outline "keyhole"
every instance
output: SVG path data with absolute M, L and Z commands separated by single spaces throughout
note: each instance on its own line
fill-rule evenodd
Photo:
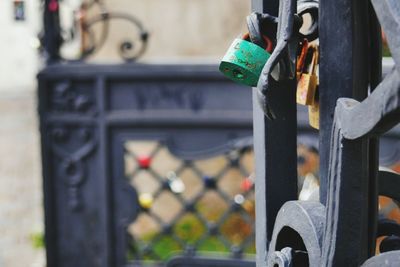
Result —
M 236 69 L 233 71 L 233 74 L 235 78 L 240 80 L 244 78 L 244 75 L 240 70 Z

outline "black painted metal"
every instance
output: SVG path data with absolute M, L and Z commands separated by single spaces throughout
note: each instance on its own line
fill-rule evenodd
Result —
M 369 191 L 368 195 L 372 197 L 369 198 L 369 216 L 368 220 L 369 224 L 368 226 L 369 240 L 371 240 L 369 249 L 370 255 L 373 255 L 376 245 L 375 239 L 373 236 L 377 231 L 377 221 L 379 205 L 378 199 L 379 191 L 378 181 L 379 161 L 379 138 L 370 138 L 369 143 L 369 176 Z M 369 19 L 369 26 L 370 30 L 369 35 L 369 41 L 370 45 L 369 52 L 369 68 L 370 92 L 372 92 L 380 82 L 382 78 L 382 66 L 381 62 L 382 54 L 381 28 L 374 9 L 370 3 L 368 7 Z
M 362 100 L 366 95 L 367 90 L 368 64 L 366 54 L 367 54 L 368 36 L 365 36 L 366 14 L 366 9 L 367 3 L 354 3 L 355 8 L 352 1 L 340 1 L 320 0 L 320 43 L 321 47 L 320 78 L 320 129 L 320 161 L 321 185 L 320 194 L 322 203 L 325 203 L 327 192 L 327 180 L 328 173 L 330 148 L 328 140 L 331 140 L 331 134 L 336 100 L 340 97 L 353 97 L 358 100 Z M 340 17 L 340 23 L 331 23 Z M 339 45 L 331 40 L 341 40 Z
M 378 145 L 382 134 L 400 122 L 399 92 L 400 84 L 399 65 L 400 8 L 396 0 L 372 1 L 373 6 L 366 1 L 334 0 L 320 0 L 320 22 L 319 20 L 321 52 L 320 78 L 321 128 L 319 137 L 321 161 L 321 203 L 297 201 L 297 133 L 311 135 L 316 139 L 317 133 L 308 127 L 305 110 L 295 106 L 295 81 L 290 79 L 269 85 L 268 100 L 277 116 L 275 120 L 269 122 L 258 102 L 258 89 L 253 89 L 253 106 L 251 102 L 251 90 L 228 82 L 216 72 L 216 66 L 165 65 L 91 65 L 78 63 L 54 64 L 45 68 L 39 75 L 39 103 L 44 183 L 47 258 L 49 267 L 65 266 L 88 267 L 138 266 L 127 261 L 126 252 L 130 249 L 127 228 L 141 212 L 137 193 L 125 176 L 124 169 L 125 143 L 132 140 L 157 140 L 167 147 L 169 151 L 186 162 L 185 167 L 189 167 L 192 160 L 226 153 L 231 150 L 248 146 L 249 142 L 238 142 L 252 135 L 252 118 L 254 125 L 254 147 L 256 159 L 256 226 L 257 266 L 359 266 L 364 263 L 368 266 L 386 261 L 396 267 L 399 262 L 398 252 L 388 252 L 374 258 L 375 237 L 390 234 L 381 244 L 381 252 L 397 249 L 399 244 L 398 225 L 377 220 L 377 193 L 399 200 L 398 190 L 392 186 L 397 184 L 396 175 L 378 170 Z M 58 0 L 46 0 L 44 14 L 44 46 L 49 64 L 60 60 L 59 50 L 62 43 L 58 18 Z M 193 256 L 189 247 L 185 247 L 187 256 L 171 260 L 168 266 L 253 266 L 255 262 L 239 259 L 207 259 Z M 381 82 L 379 27 L 374 9 L 388 37 L 396 65 Z M 278 16 L 278 3 L 285 2 L 292 13 L 295 2 L 291 0 L 253 0 L 253 10 Z M 281 28 L 283 21 L 294 21 L 287 9 L 281 9 Z M 400 133 L 397 129 L 388 134 L 390 143 L 397 141 Z M 241 256 L 243 247 L 231 247 L 234 257 Z M 207 225 L 208 233 L 214 234 L 215 227 Z M 182 200 L 180 204 L 191 210 L 191 205 Z M 161 223 L 165 230 L 172 226 Z
M 381 1 L 372 1 L 373 6 L 367 1 L 357 1 L 343 0 L 337 1 L 321 0 L 319 16 L 321 57 L 320 70 L 320 154 L 321 162 L 320 171 L 321 185 L 320 189 L 321 203 L 308 203 L 317 207 L 304 208 L 301 201 L 287 202 L 271 220 L 275 220 L 274 233 L 271 240 L 265 233 L 271 230 L 262 223 L 269 220 L 268 207 L 275 205 L 278 201 L 271 199 L 273 203 L 265 202 L 265 198 L 278 182 L 277 165 L 270 168 L 265 163 L 268 159 L 268 151 L 274 150 L 274 144 L 267 144 L 269 122 L 255 116 L 255 148 L 262 152 L 256 153 L 257 171 L 261 169 L 257 199 L 258 203 L 257 236 L 259 236 L 256 266 L 359 266 L 375 254 L 375 242 L 377 230 L 378 177 L 382 176 L 382 194 L 398 195 L 388 189 L 390 181 L 395 177 L 378 171 L 378 151 L 379 137 L 400 122 L 400 83 L 397 64 L 380 84 L 381 70 L 380 34 L 377 16 L 388 36 L 389 46 L 393 48 L 394 62 L 398 63 L 398 37 L 400 33 L 400 7 L 397 2 L 391 0 Z M 381 246 L 382 252 L 398 248 L 399 237 L 394 233 L 382 241 Z M 366 263 L 368 267 L 374 261 L 400 264 L 396 253 L 389 256 L 373 258 Z M 268 104 L 273 103 L 277 106 L 283 103 L 268 95 Z M 286 153 L 292 153 L 290 144 L 282 153 L 275 154 L 280 159 Z M 258 9 L 269 1 L 254 1 Z M 269 79 L 269 73 L 263 73 L 260 82 Z M 293 88 L 288 85 L 279 89 L 289 91 Z M 255 115 L 260 108 L 254 100 Z M 264 113 L 270 118 L 269 111 L 264 107 Z M 266 187 L 265 180 L 273 181 Z M 294 181 L 289 179 L 288 186 Z M 281 4 L 289 1 L 281 0 Z
M 297 162 L 296 149 L 296 110 L 294 80 L 285 83 L 281 83 L 279 88 L 272 91 L 275 101 L 281 103 L 273 110 L 281 115 L 273 121 L 267 120 L 262 109 L 258 104 L 258 93 L 257 89 L 253 89 L 253 108 L 254 112 L 253 116 L 256 165 L 256 218 L 257 232 L 256 236 L 257 266 L 265 266 L 267 259 L 267 246 L 272 237 L 272 233 L 275 219 L 280 207 L 287 201 L 297 199 L 297 171 L 296 166 Z M 278 16 L 278 5 L 279 1 L 260 1 L 252 0 L 254 11 L 269 13 L 269 14 Z M 281 147 L 286 147 L 284 152 Z
M 55 2 L 51 0 L 44 0 L 43 2 L 44 6 L 43 11 L 43 19 L 44 33 L 42 43 L 43 41 L 44 52 L 47 63 L 52 63 L 59 60 L 60 58 L 59 50 L 62 43 L 60 24 L 59 15 L 59 11 L 58 7 L 56 8 L 50 8 L 51 3 Z M 54 3 L 58 3 L 57 1 Z
M 380 195 L 389 197 L 400 202 L 400 193 L 397 188 L 400 188 L 400 175 L 391 171 L 380 170 L 378 174 L 379 184 L 378 189 L 379 187 L 379 193 Z
M 41 127 L 46 220 L 46 237 L 48 266 L 124 266 L 126 262 L 126 253 L 129 249 L 129 239 L 126 229 L 138 215 L 139 206 L 134 188 L 129 183 L 124 172 L 125 142 L 133 140 L 161 140 L 174 155 L 189 162 L 196 159 L 223 154 L 229 151 L 250 146 L 251 142 L 236 141 L 244 137 L 249 138 L 252 134 L 252 119 L 251 90 L 231 83 L 219 74 L 216 66 L 162 65 L 146 65 L 132 64 L 108 66 L 109 65 L 65 64 L 53 64 L 39 73 L 39 107 Z M 305 110 L 299 109 L 300 129 L 301 133 L 312 133 L 307 125 Z M 281 198 L 286 179 L 284 175 L 273 193 Z M 244 248 L 227 245 L 235 257 L 241 256 Z M 270 159 L 286 173 L 288 168 L 270 154 Z M 282 137 L 282 144 L 275 146 L 276 153 L 281 153 L 281 149 L 288 141 Z M 274 125 L 280 125 L 282 131 L 284 122 L 277 120 Z M 293 187 L 291 195 L 296 198 L 297 188 Z M 297 161 L 295 148 L 293 162 Z M 276 139 L 271 136 L 270 144 Z M 296 165 L 290 171 L 295 173 Z M 296 138 L 293 142 L 294 149 L 296 145 Z M 211 224 L 206 227 L 212 231 Z M 195 264 L 197 258 L 191 258 Z
M 183 159 L 188 160 L 220 154 L 230 150 L 238 143 L 234 140 L 251 136 L 251 105 L 250 92 L 247 88 L 234 85 L 227 81 L 217 72 L 215 66 L 146 66 L 142 65 L 106 66 L 72 65 L 56 65 L 46 68 L 39 76 L 39 91 L 45 192 L 46 214 L 46 242 L 48 249 L 48 266 L 124 266 L 127 248 L 126 227 L 134 220 L 138 204 L 133 189 L 124 178 L 124 141 L 160 138 L 166 141 L 171 152 Z

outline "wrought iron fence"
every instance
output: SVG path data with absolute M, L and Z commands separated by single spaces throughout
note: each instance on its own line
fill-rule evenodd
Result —
M 354 154 L 361 151 L 342 132 L 346 115 L 333 122 L 333 109 L 339 96 L 350 96 L 353 84 L 344 82 L 340 77 L 333 83 L 328 83 L 328 78 L 336 69 L 334 60 L 321 62 L 321 85 L 333 90 L 321 91 L 321 130 L 320 134 L 321 168 L 321 204 L 292 202 L 287 200 L 297 200 L 299 191 L 298 167 L 305 159 L 296 153 L 299 134 L 317 138 L 317 132 L 308 127 L 307 114 L 296 106 L 292 91 L 287 89 L 294 86 L 293 81 L 284 81 L 272 97 L 278 102 L 274 109 L 281 117 L 269 122 L 258 105 L 251 106 L 251 90 L 230 83 L 216 72 L 216 66 L 163 65 L 124 64 L 120 65 L 90 65 L 82 62 L 62 61 L 59 51 L 62 43 L 69 38 L 58 22 L 59 3 L 55 0 L 45 0 L 45 22 L 44 49 L 50 64 L 39 75 L 39 108 L 41 124 L 44 181 L 47 259 L 49 266 L 137 266 L 143 264 L 177 266 L 254 266 L 252 259 L 244 259 L 247 253 L 254 253 L 254 217 L 257 213 L 257 261 L 260 266 L 266 265 L 268 259 L 275 264 L 286 257 L 305 259 L 313 266 L 319 266 L 322 253 L 328 253 L 324 260 L 328 263 L 330 255 L 338 256 L 337 262 L 346 261 L 326 241 L 323 250 L 322 237 L 326 209 L 335 229 L 357 222 L 353 216 L 344 221 L 334 215 L 345 212 L 344 217 L 358 213 L 343 206 L 340 211 L 331 203 L 344 203 L 340 198 L 332 202 L 332 196 L 340 193 L 339 169 L 328 174 L 331 126 L 335 126 L 341 142 L 333 142 L 336 153 L 331 158 L 331 162 L 345 162 L 344 156 L 354 158 L 341 166 L 352 169 L 351 173 L 358 177 L 355 168 L 366 159 Z M 108 20 L 123 18 L 137 25 L 145 48 L 147 40 L 146 30 L 136 20 L 119 13 L 109 13 L 101 2 L 95 0 L 82 7 L 84 11 L 96 5 L 100 6 L 101 13 L 90 20 L 82 18 L 74 26 L 80 28 L 84 43 L 79 59 L 83 59 L 98 51 L 107 35 Z M 380 104 L 388 107 L 376 121 L 382 120 L 384 126 L 392 126 L 398 117 L 396 89 L 386 95 L 388 101 Z M 351 9 L 347 0 L 338 1 L 344 6 L 325 0 L 321 13 L 321 27 L 329 33 L 332 28 L 328 6 L 333 10 Z M 330 37 L 321 33 L 322 55 L 343 54 L 353 49 L 352 43 L 331 47 Z M 397 176 L 381 172 L 381 194 L 397 199 L 397 193 L 387 185 L 395 182 Z M 254 1 L 254 7 L 277 16 L 279 1 Z M 389 235 L 398 225 L 384 220 L 378 228 L 378 235 Z M 91 26 L 97 23 L 103 24 L 100 40 L 92 37 Z M 390 250 L 399 239 L 391 237 L 383 242 L 382 251 Z M 252 156 L 252 121 L 254 115 L 255 171 L 250 163 Z M 343 76 L 351 72 L 353 62 L 351 57 L 343 63 Z M 396 67 L 388 77 L 385 83 L 396 85 L 398 75 Z M 371 162 L 371 171 L 377 163 L 377 143 L 369 145 L 375 165 Z M 210 249 L 226 253 L 221 257 L 198 255 Z M 341 100 L 343 113 L 347 106 L 366 106 L 349 100 Z M 366 50 L 354 51 L 355 62 L 361 63 Z M 372 89 L 380 78 L 379 70 L 370 76 Z M 126 41 L 120 47 L 124 54 L 134 46 Z M 343 34 L 353 41 L 353 36 L 346 30 L 347 24 L 343 24 Z M 334 230 L 328 240 L 334 240 L 342 232 Z M 256 181 L 257 193 L 253 188 L 253 170 L 257 175 Z M 365 111 L 381 100 L 376 97 Z M 361 263 L 365 256 L 356 258 L 357 264 Z M 333 192 L 327 203 L 328 189 Z M 136 56 L 128 55 L 126 59 L 133 60 Z M 360 199 L 348 198 L 358 204 Z M 180 257 L 169 260 L 174 253 Z M 397 39 L 389 33 L 389 40 Z M 359 129 L 367 125 L 360 122 Z M 396 5 L 388 0 L 383 3 Z M 374 232 L 372 223 L 368 229 Z M 380 260 L 372 257 L 371 262 Z
M 154 264 L 165 263 L 171 252 L 176 251 L 179 255 L 194 256 L 198 251 L 217 250 L 238 258 L 254 251 L 254 215 L 253 186 L 250 174 L 252 168 L 251 143 L 251 105 L 250 92 L 245 88 L 233 85 L 218 74 L 212 66 L 159 66 L 127 65 L 119 67 L 70 64 L 49 66 L 39 76 L 39 89 L 45 194 L 46 220 L 46 240 L 49 266 L 114 266 L 137 265 L 144 260 L 150 260 Z M 215 101 L 218 96 L 230 99 L 226 102 Z
M 399 189 L 387 193 L 387 187 L 396 185 L 399 173 L 391 173 L 389 179 L 386 172 L 379 171 L 379 140 L 382 134 L 395 127 L 400 121 L 399 80 L 398 53 L 400 29 L 399 25 L 400 9 L 397 1 L 337 1 L 321 0 L 319 4 L 319 40 L 321 51 L 319 95 L 320 113 L 320 202 L 304 202 L 296 200 L 296 195 L 293 189 L 296 183 L 296 173 L 274 165 L 289 157 L 288 164 L 294 167 L 296 113 L 295 106 L 295 80 L 288 70 L 283 78 L 275 82 L 271 75 L 272 66 L 282 58 L 290 65 L 296 60 L 290 52 L 296 44 L 296 0 L 269 1 L 254 0 L 254 7 L 257 11 L 278 17 L 277 49 L 272 52 L 271 60 L 266 63 L 258 84 L 254 102 L 255 116 L 255 153 L 257 157 L 256 200 L 260 208 L 256 210 L 257 217 L 257 266 L 376 266 L 384 264 L 391 266 L 399 266 L 398 223 L 381 221 L 378 216 L 378 195 L 390 195 L 397 202 Z M 395 65 L 381 82 L 381 26 L 386 35 Z M 275 121 L 267 122 L 264 115 L 271 118 L 271 105 L 277 111 Z M 388 235 L 377 249 L 376 238 Z M 284 129 L 289 132 L 283 137 L 274 136 Z M 286 188 L 282 189 L 281 177 L 285 177 Z M 284 144 L 288 144 L 284 151 L 276 150 Z M 279 188 L 282 197 L 275 200 Z

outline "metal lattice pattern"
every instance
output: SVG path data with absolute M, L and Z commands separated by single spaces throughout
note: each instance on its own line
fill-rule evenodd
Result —
M 233 150 L 225 154 L 211 158 L 198 160 L 181 160 L 171 154 L 163 142 L 130 141 L 125 144 L 125 158 L 126 174 L 132 186 L 137 190 L 140 212 L 137 218 L 128 229 L 132 237 L 131 248 L 127 256 L 129 261 L 140 261 L 145 260 L 158 261 L 165 260 L 173 254 L 182 254 L 191 255 L 198 251 L 229 252 L 234 257 L 241 257 L 243 253 L 255 253 L 254 238 L 254 201 L 253 178 L 249 174 L 253 167 L 253 151 L 248 147 Z

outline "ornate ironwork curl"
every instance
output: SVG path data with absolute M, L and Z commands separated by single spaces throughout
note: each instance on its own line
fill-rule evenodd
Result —
M 271 242 L 269 246 L 268 261 L 270 266 L 277 264 L 280 266 L 321 266 L 319 261 L 321 256 L 323 231 L 325 226 L 325 207 L 318 202 L 294 201 L 289 201 L 284 204 L 280 210 L 276 218 L 274 230 Z M 293 258 L 287 256 L 288 252 L 287 248 L 293 249 Z
M 143 55 L 147 47 L 149 34 L 141 22 L 141 21 L 132 15 L 122 12 L 110 12 L 103 0 L 92 0 L 92 1 L 82 3 L 77 14 L 74 18 L 73 28 L 63 32 L 66 33 L 70 33 L 64 38 L 64 43 L 71 43 L 75 38 L 76 34 L 80 29 L 82 38 L 79 60 L 83 60 L 93 55 L 101 49 L 107 41 L 110 31 L 110 21 L 120 20 L 129 23 L 138 29 L 138 38 L 134 39 L 132 38 L 126 39 L 119 43 L 118 48 L 118 55 L 125 61 L 131 62 L 136 60 Z M 99 9 L 99 13 L 90 18 L 86 17 L 90 10 L 96 7 Z M 94 26 L 101 24 L 101 29 L 97 39 L 94 30 Z

